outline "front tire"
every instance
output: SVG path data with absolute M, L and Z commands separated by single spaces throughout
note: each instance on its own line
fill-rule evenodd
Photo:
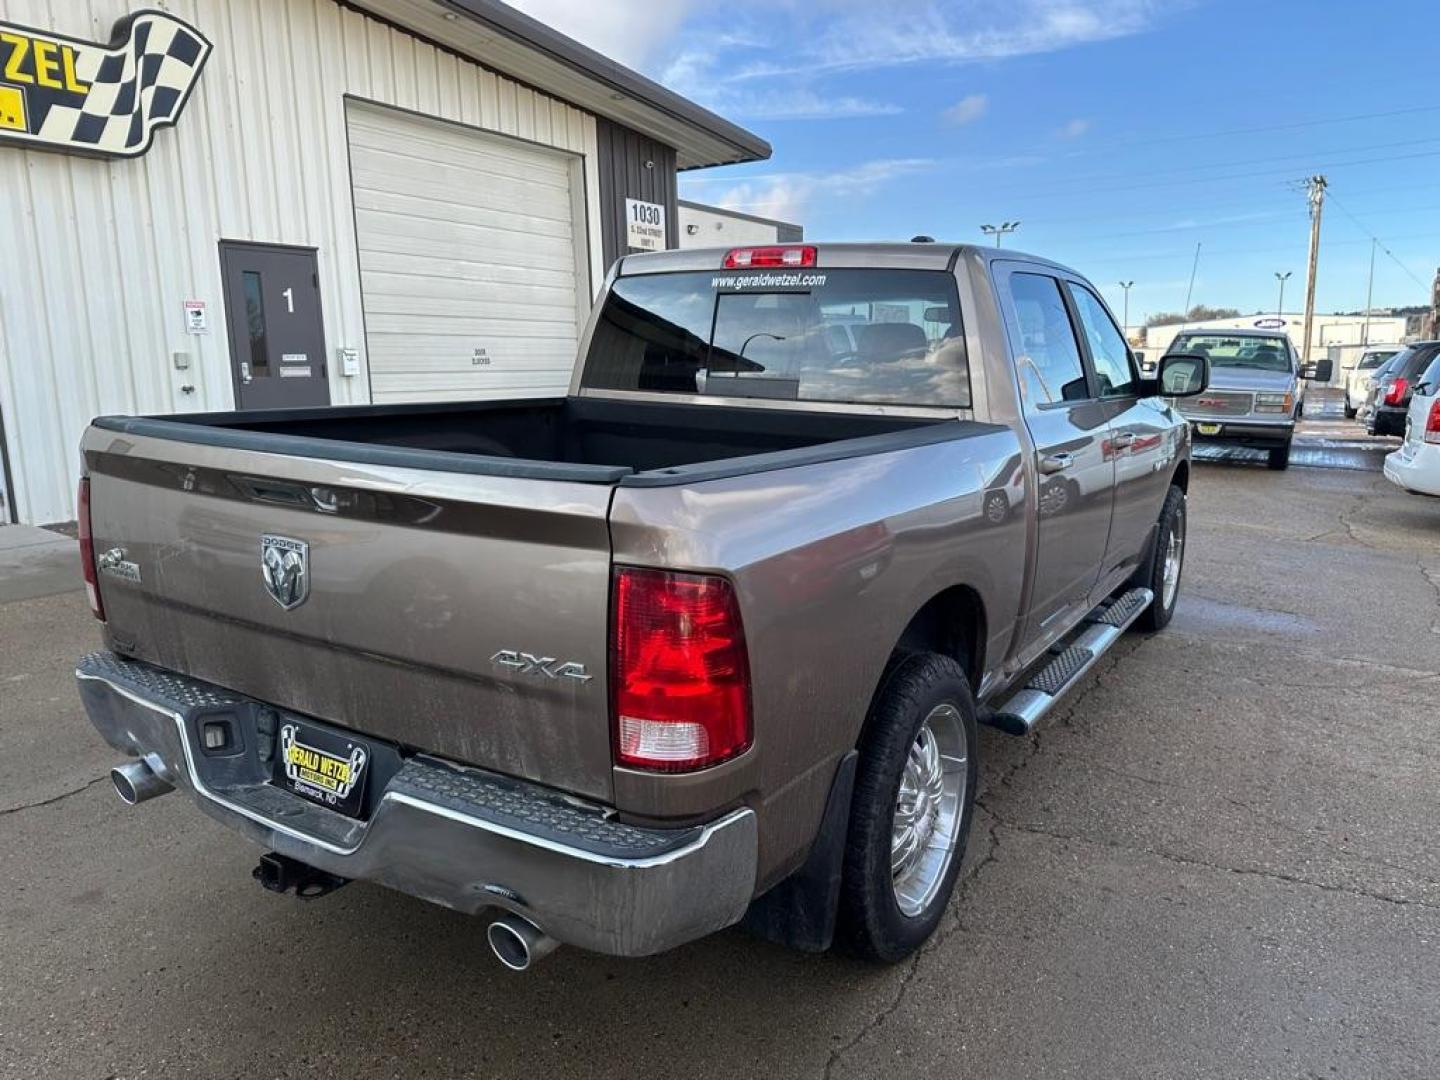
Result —
M 875 961 L 893 964 L 912 954 L 932 934 L 944 913 L 961 866 L 973 814 L 978 768 L 975 704 L 965 671 L 953 658 L 931 653 L 916 653 L 893 665 L 867 719 L 852 802 L 842 879 L 838 929 L 840 939 L 855 953 Z
M 1287 441 L 1283 446 L 1273 448 L 1268 451 L 1268 469 L 1279 471 L 1287 469 L 1289 465 L 1291 449 L 1291 443 Z
M 1133 585 L 1150 589 L 1154 596 L 1150 605 L 1133 625 L 1143 632 L 1157 632 L 1164 629 L 1171 621 L 1178 599 L 1181 575 L 1183 570 L 1187 530 L 1187 510 L 1186 495 L 1178 486 L 1172 485 L 1168 491 L 1160 513 L 1156 542 L 1149 558 L 1132 581 Z

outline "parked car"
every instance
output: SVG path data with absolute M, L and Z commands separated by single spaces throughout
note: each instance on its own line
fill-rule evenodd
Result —
M 894 962 L 915 950 L 939 924 L 958 873 L 977 791 L 977 722 L 1027 733 L 1131 626 L 1162 630 L 1176 607 L 1188 533 L 1189 427 L 1167 401 L 1204 390 L 1204 359 L 1167 357 L 1153 382 L 1139 379 L 1118 325 L 1092 285 L 1066 267 L 1004 250 L 930 245 L 802 245 L 628 256 L 613 269 L 589 324 L 568 398 L 97 419 L 84 435 L 79 511 L 82 562 L 107 649 L 80 661 L 79 688 L 94 726 L 129 759 L 112 773 L 117 792 L 132 805 L 181 787 L 210 815 L 268 848 L 255 874 L 268 889 L 318 894 L 360 877 L 466 912 L 500 911 L 486 932 L 499 959 L 522 970 L 561 941 L 615 955 L 653 954 L 741 921 L 763 936 L 820 951 L 837 935 L 863 956 Z M 834 312 L 861 317 L 839 338 L 826 321 Z
M 1437 356 L 1417 379 L 1411 397 L 1405 428 L 1404 439 L 1399 449 L 1387 455 L 1384 464 L 1384 474 L 1390 480 L 1410 492 L 1440 497 L 1440 356 Z
M 1205 393 L 1181 402 L 1178 407 L 1191 423 L 1197 441 L 1243 446 L 1268 451 L 1268 467 L 1279 470 L 1288 467 L 1295 423 L 1303 413 L 1305 383 L 1309 378 L 1327 382 L 1332 375 L 1330 359 L 1324 359 L 1302 371 L 1290 337 L 1281 332 L 1241 329 L 1183 332 L 1174 337 L 1168 353 L 1206 356 L 1211 367 L 1210 384 Z
M 1368 433 L 1373 436 L 1402 435 L 1414 387 L 1419 377 L 1440 352 L 1440 340 L 1412 344 L 1390 359 L 1374 376 L 1364 410 L 1364 417 Z
M 1349 419 L 1354 419 L 1367 398 L 1373 376 L 1385 363 L 1401 350 L 1395 349 L 1381 349 L 1365 351 L 1355 365 L 1345 375 L 1344 416 Z

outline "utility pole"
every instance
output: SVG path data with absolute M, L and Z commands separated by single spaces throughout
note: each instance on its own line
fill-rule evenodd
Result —
M 1370 322 L 1373 293 L 1373 281 L 1376 251 L 1379 239 L 1372 237 L 1372 247 L 1367 288 L 1367 298 L 1365 308 L 1365 316 L 1362 331 L 1362 347 L 1369 345 L 1368 336 Z
M 1118 283 L 1124 293 L 1124 304 L 1123 331 L 1128 343 L 1128 329 L 1129 325 L 1128 314 L 1128 306 L 1129 292 L 1134 283 L 1133 279 L 1128 281 L 1122 281 Z
M 1279 296 L 1277 304 L 1276 316 L 1278 320 L 1283 318 L 1283 301 L 1286 281 L 1292 274 L 1291 270 L 1283 273 L 1275 272 L 1275 276 L 1279 283 Z
M 1325 176 L 1316 174 L 1308 179 L 1307 187 L 1311 227 L 1310 232 L 1305 307 L 1303 325 L 1302 363 L 1308 365 L 1310 359 L 1320 235 L 1324 198 L 1328 182 Z
M 982 224 L 980 228 L 983 234 L 994 236 L 996 247 L 1001 247 L 1002 236 L 1016 231 L 1022 222 L 1017 221 L 1004 221 L 1000 225 Z

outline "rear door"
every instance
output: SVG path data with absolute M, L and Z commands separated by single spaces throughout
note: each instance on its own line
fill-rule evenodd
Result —
M 1019 263 L 995 263 L 994 268 L 1018 376 L 1025 422 L 1034 442 L 1038 508 L 1037 547 L 1024 640 L 1027 656 L 1058 636 L 1089 606 L 1089 596 L 1098 578 L 1109 538 L 1116 466 L 1107 444 L 1113 408 L 1095 395 L 1060 278 L 1041 266 Z
M 1165 406 L 1157 399 L 1138 396 L 1138 378 L 1122 333 L 1098 294 L 1084 281 L 1071 277 L 1066 280 L 1084 351 L 1095 376 L 1097 396 L 1106 413 L 1109 431 L 1106 447 L 1116 469 L 1113 518 L 1099 588 L 1105 589 L 1116 577 L 1137 567 L 1145 551 L 1169 485 L 1170 466 L 1175 454 L 1175 425 L 1167 419 Z

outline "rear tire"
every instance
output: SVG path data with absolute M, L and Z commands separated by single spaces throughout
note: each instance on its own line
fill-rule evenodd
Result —
M 932 653 L 916 653 L 900 659 L 890 670 L 871 711 L 861 743 L 843 868 L 837 938 L 853 952 L 870 960 L 894 964 L 918 949 L 936 929 L 955 887 L 972 819 L 978 771 L 975 704 L 966 673 L 953 658 Z M 942 849 L 930 846 L 934 836 L 949 837 Z
M 1344 415 L 1346 419 L 1355 419 L 1358 412 L 1357 408 L 1349 404 L 1348 398 L 1344 406 Z
M 1148 559 L 1132 580 L 1132 585 L 1149 589 L 1154 595 L 1152 602 L 1133 625 L 1141 631 L 1153 633 L 1164 629 L 1171 621 L 1178 598 L 1187 537 L 1187 513 L 1186 494 L 1177 486 L 1172 485 L 1168 491 L 1159 517 L 1156 541 Z
M 1268 468 L 1279 471 L 1287 469 L 1289 465 L 1291 447 L 1291 443 L 1287 441 L 1283 446 L 1270 449 L 1268 453 Z

